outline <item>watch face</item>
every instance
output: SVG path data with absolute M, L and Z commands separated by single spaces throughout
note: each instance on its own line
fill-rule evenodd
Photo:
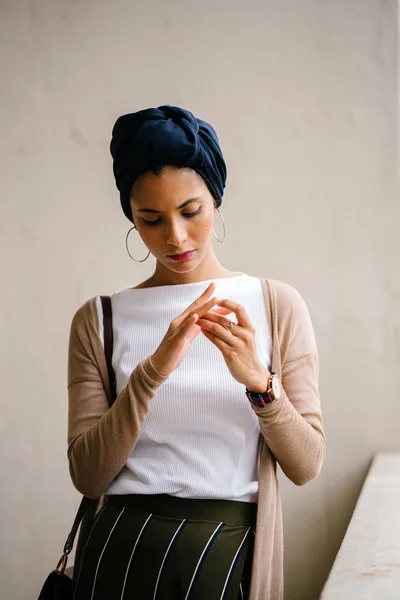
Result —
M 272 380 L 272 389 L 275 399 L 279 399 L 281 395 L 281 390 L 282 392 L 280 381 L 278 376 L 276 375 L 275 375 Z

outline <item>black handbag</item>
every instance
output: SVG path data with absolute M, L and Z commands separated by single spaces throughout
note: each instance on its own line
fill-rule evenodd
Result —
M 64 546 L 63 553 L 57 565 L 56 569 L 49 574 L 41 590 L 38 600 L 72 600 L 73 588 L 73 571 L 70 567 L 67 571 L 66 569 L 68 558 L 72 550 L 78 530 L 85 516 L 94 517 L 97 507 L 99 503 L 99 499 L 91 499 L 83 497 L 74 520 L 72 528 L 68 536 Z M 110 297 L 106 296 L 101 296 L 101 300 L 103 312 L 104 348 L 105 355 L 111 391 L 111 398 L 110 407 L 116 399 L 116 387 L 115 374 L 112 367 L 113 335 L 111 301 Z M 82 537 L 83 532 L 81 528 L 78 547 L 83 545 L 84 541 Z M 77 550 L 74 568 L 79 567 L 78 552 Z

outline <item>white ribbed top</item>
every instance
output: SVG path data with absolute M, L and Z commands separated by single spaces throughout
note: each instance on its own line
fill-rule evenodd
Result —
M 106 494 L 158 494 L 165 493 L 182 497 L 203 498 L 218 498 L 255 502 L 258 494 L 258 456 L 260 436 L 258 420 L 245 395 L 245 386 L 234 379 L 227 368 L 222 353 L 201 332 L 193 342 L 183 362 L 158 389 L 156 395 L 152 400 L 137 443 L 123 470 L 107 489 Z M 186 309 L 208 286 L 211 280 L 194 283 L 122 290 L 112 296 L 114 338 L 113 365 L 117 380 L 117 394 L 124 388 L 135 366 L 157 349 L 172 320 Z M 228 298 L 244 306 L 256 330 L 256 346 L 258 358 L 267 368 L 271 369 L 271 339 L 262 287 L 259 279 L 239 272 L 238 276 L 216 279 L 215 297 Z M 102 324 L 101 304 L 98 300 L 99 319 Z M 234 314 L 227 316 L 236 322 Z

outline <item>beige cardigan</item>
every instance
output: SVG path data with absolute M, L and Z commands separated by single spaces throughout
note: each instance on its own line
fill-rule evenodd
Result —
M 287 476 L 297 485 L 305 484 L 318 475 L 325 457 L 325 443 L 318 386 L 318 355 L 312 322 L 305 302 L 294 288 L 277 280 L 261 279 L 272 337 L 272 370 L 281 376 L 284 392 L 279 400 L 262 409 L 253 408 L 258 417 L 263 438 L 259 468 L 259 496 L 250 600 L 283 600 L 283 539 L 281 505 L 276 469 L 276 461 Z M 148 358 L 140 362 L 133 371 L 126 387 L 122 390 L 113 406 L 109 409 L 110 388 L 105 358 L 99 335 L 99 325 L 95 297 L 79 308 L 73 319 L 70 335 L 68 373 L 69 409 L 68 434 L 68 456 L 72 481 L 79 491 L 90 498 L 98 498 L 124 466 L 134 447 L 151 401 L 160 385 L 167 379 L 156 371 Z

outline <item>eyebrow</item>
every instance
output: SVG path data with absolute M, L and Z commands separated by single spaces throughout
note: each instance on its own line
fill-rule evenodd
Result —
M 157 214 L 162 214 L 162 211 L 158 211 L 154 209 L 149 209 L 144 208 L 140 209 L 136 212 L 143 212 Z M 192 202 L 200 200 L 199 196 L 198 198 L 192 198 L 186 201 L 178 207 L 176 208 L 179 209 L 183 208 L 187 205 Z

